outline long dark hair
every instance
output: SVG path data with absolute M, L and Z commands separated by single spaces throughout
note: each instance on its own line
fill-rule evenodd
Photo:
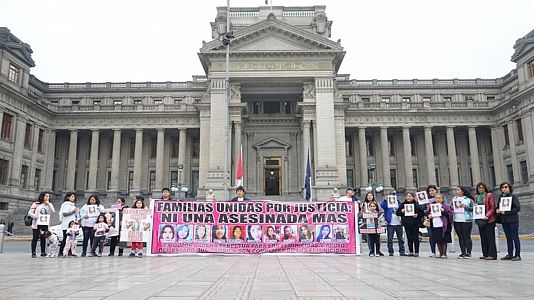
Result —
M 470 199 L 473 200 L 473 196 L 472 196 L 469 188 L 464 186 L 458 186 L 458 187 L 463 193 L 465 197 Z
M 427 194 L 429 198 L 431 197 L 429 191 L 431 189 L 437 190 L 436 191 L 436 193 L 438 193 L 438 189 L 435 185 L 431 184 L 432 185 L 428 185 L 426 189 Z
M 513 188 L 511 184 L 509 182 L 505 181 L 506 182 L 502 182 L 499 186 L 499 189 L 502 190 L 502 188 L 504 185 L 508 185 L 509 187 L 509 188 L 510 193 L 513 193 Z M 502 194 L 502 191 L 501 192 Z
M 75 203 L 77 199 L 76 198 L 76 194 L 73 192 L 68 192 L 65 194 L 64 201 L 64 202 L 69 201 L 69 197 L 73 195 L 75 196 L 75 201 L 74 201 Z
M 485 193 L 489 193 L 489 190 L 486 184 L 482 182 L 479 182 L 476 186 L 476 194 L 478 195 L 480 194 L 478 190 L 480 186 L 483 186 L 484 187 L 484 191 Z
M 50 192 L 44 191 L 40 193 L 38 197 L 36 202 L 40 204 L 43 203 L 44 199 L 44 196 L 45 198 L 46 194 L 49 194 L 50 196 Z M 51 196 L 50 197 L 51 199 Z
M 95 198 L 96 202 L 96 205 L 100 205 L 100 199 L 99 201 L 98 195 L 94 194 L 93 194 L 89 196 L 87 201 L 87 205 L 93 205 L 90 202 L 91 198 Z
M 136 205 L 137 202 L 141 202 L 142 203 L 142 207 L 140 208 L 145 208 L 144 199 L 144 197 L 139 195 L 137 195 L 136 197 L 135 195 L 135 200 L 133 204 L 133 207 L 131 208 L 137 208 Z

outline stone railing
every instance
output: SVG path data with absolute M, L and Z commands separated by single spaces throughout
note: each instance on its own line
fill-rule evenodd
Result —
M 192 111 L 196 110 L 192 107 L 188 107 L 188 105 L 184 103 L 179 104 L 163 104 L 153 105 L 145 104 L 123 105 L 78 105 L 66 106 L 48 105 L 48 108 L 53 111 L 60 112 L 75 112 L 80 111 L 84 112 L 105 111 L 111 111 L 115 112 L 120 111 L 125 111 L 129 112 L 136 111 L 146 111 L 144 112 L 153 111 Z
M 113 83 L 109 82 L 105 83 L 44 83 L 43 86 L 46 92 L 80 91 L 101 90 L 125 90 L 148 89 L 156 90 L 161 89 L 165 90 L 170 89 L 206 89 L 206 81 L 195 82 L 191 80 L 187 82 L 147 82 L 135 83 L 131 82 L 119 83 Z
M 495 100 L 491 101 L 464 101 L 460 102 L 448 101 L 432 102 L 428 101 L 420 102 L 363 102 L 351 103 L 348 110 L 412 110 L 416 109 L 422 111 L 434 109 L 454 109 L 461 108 L 484 109 L 495 107 L 498 103 L 498 101 Z
M 469 79 L 467 80 L 457 79 L 441 80 L 443 79 L 422 80 L 418 79 L 408 80 L 399 80 L 395 79 L 391 80 L 379 80 L 375 79 L 371 80 L 342 80 L 348 76 L 338 76 L 338 86 L 342 88 L 348 88 L 356 86 L 358 87 L 373 86 L 438 86 L 442 87 L 448 85 L 456 87 L 461 86 L 481 86 L 498 87 L 503 81 L 503 79 Z

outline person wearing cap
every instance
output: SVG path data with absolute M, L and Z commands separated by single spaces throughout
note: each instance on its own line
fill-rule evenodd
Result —
M 245 193 L 246 193 L 243 186 L 238 186 L 236 189 L 236 197 L 235 197 L 229 201 L 236 202 L 247 201 L 251 200 L 245 197 Z

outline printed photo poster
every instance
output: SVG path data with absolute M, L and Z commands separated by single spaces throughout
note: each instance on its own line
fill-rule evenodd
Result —
M 485 209 L 485 205 L 475 205 L 474 208 L 474 219 L 485 219 L 486 214 Z
M 36 225 L 44 225 L 48 226 L 50 223 L 50 215 L 46 214 L 38 214 L 37 219 Z
M 428 195 L 426 191 L 419 191 L 421 192 L 416 192 L 416 197 L 418 204 L 428 204 L 429 202 Z
M 137 209 L 127 208 L 123 210 L 123 217 L 120 235 L 120 241 L 127 242 L 147 242 L 151 239 L 152 231 L 152 214 L 150 209 Z M 158 233 L 157 231 L 154 232 Z
M 90 218 L 94 217 L 98 217 L 100 214 L 100 212 L 97 205 L 88 205 L 87 208 L 87 214 Z
M 252 254 L 275 253 L 313 254 L 359 254 L 356 247 L 357 231 L 356 223 L 358 210 L 355 203 L 350 201 L 311 202 L 269 201 L 227 202 L 203 201 L 173 201 L 153 200 L 151 207 L 153 211 L 153 231 L 149 246 L 149 255 L 170 256 L 195 253 L 200 254 L 216 253 L 223 254 Z
M 120 227 L 119 213 L 118 209 L 112 209 L 114 208 L 110 209 L 105 209 L 103 212 L 105 216 L 109 231 L 106 233 L 106 237 L 111 237 L 120 235 L 119 234 L 119 225 Z
M 407 216 L 413 216 L 415 215 L 415 211 L 414 204 L 412 203 L 410 204 L 405 204 L 404 207 L 404 215 Z
M 385 233 L 386 231 L 387 224 L 385 219 L 385 215 L 381 212 L 376 212 L 374 213 L 366 213 L 360 214 L 359 227 L 359 232 L 363 234 L 376 233 Z
M 512 197 L 502 197 L 500 198 L 499 209 L 501 211 L 505 211 L 503 212 L 511 211 L 512 201 Z
M 387 198 L 387 207 L 390 208 L 398 208 L 397 196 L 395 195 L 388 195 Z
M 431 211 L 432 217 L 441 217 L 442 215 L 441 208 L 441 204 L 439 203 L 434 203 L 432 204 L 431 205 Z
M 461 206 L 464 202 L 463 203 L 463 199 L 454 198 L 453 201 L 453 209 L 455 213 L 459 213 L 464 212 L 464 208 Z

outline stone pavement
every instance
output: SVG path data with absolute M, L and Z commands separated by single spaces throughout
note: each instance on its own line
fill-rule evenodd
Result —
M 31 259 L 28 253 L 0 254 L 0 299 L 183 299 L 415 299 L 534 299 L 534 252 L 524 253 L 522 262 L 500 261 L 483 261 L 476 258 L 461 260 L 451 254 L 447 260 L 429 258 L 423 254 L 420 258 L 394 256 L 371 258 L 367 256 L 300 256 L 278 255 L 248 256 L 198 256 L 130 258 L 126 257 L 76 258 L 43 258 Z

